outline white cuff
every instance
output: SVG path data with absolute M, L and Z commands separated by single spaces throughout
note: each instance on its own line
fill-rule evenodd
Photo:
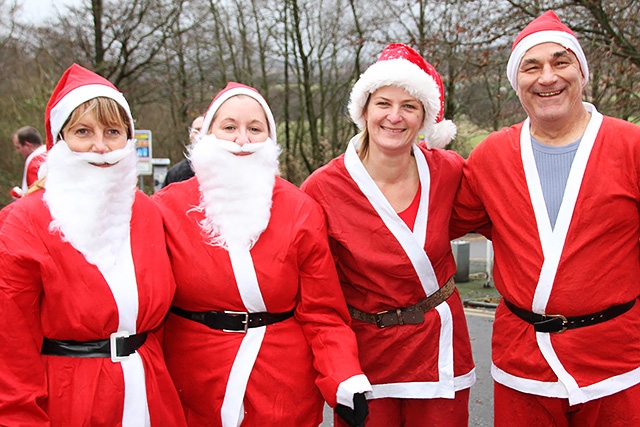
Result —
M 367 377 L 363 374 L 359 374 L 349 378 L 341 383 L 338 388 L 336 398 L 337 403 L 353 409 L 353 395 L 357 393 L 372 392 L 372 387 Z

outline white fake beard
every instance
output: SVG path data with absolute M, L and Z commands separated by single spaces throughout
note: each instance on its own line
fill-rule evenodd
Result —
M 60 141 L 47 153 L 45 191 L 43 198 L 49 209 L 53 219 L 49 226 L 50 233 L 60 232 L 63 240 L 68 242 L 83 255 L 88 262 L 99 267 L 113 265 L 123 244 L 129 239 L 130 222 L 137 181 L 135 140 L 129 140 L 125 148 L 104 154 L 92 153 L 79 153 L 71 151 L 64 141 Z M 99 167 L 91 164 L 110 163 L 110 167 Z
M 233 142 L 219 139 L 212 135 L 204 135 L 190 150 L 189 157 L 200 185 L 200 205 L 195 209 L 205 213 L 205 219 L 200 222 L 200 226 L 210 245 L 224 247 L 227 251 L 230 247 L 251 249 L 269 223 L 275 177 L 278 173 L 278 157 L 280 153 L 280 147 L 270 139 L 260 143 L 251 143 L 240 146 Z M 233 154 L 241 152 L 253 153 L 249 155 L 241 156 Z

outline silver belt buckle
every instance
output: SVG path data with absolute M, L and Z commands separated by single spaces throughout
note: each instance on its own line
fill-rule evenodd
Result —
M 244 333 L 246 334 L 248 329 L 249 323 L 249 313 L 247 312 L 229 311 L 225 310 L 223 314 L 238 315 L 242 315 L 245 317 L 243 321 L 242 319 L 242 324 L 244 325 L 244 329 L 238 330 L 233 330 L 223 329 L 223 332 Z
M 130 333 L 126 331 L 118 331 L 120 332 L 115 332 L 110 335 L 110 353 L 112 362 L 116 363 L 128 359 L 130 355 L 118 356 L 117 351 L 117 342 L 118 338 L 126 338 L 130 336 Z

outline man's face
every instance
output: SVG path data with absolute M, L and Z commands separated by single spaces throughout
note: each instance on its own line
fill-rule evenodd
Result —
M 23 159 L 27 159 L 27 157 L 34 151 L 34 147 L 28 142 L 24 142 L 26 143 L 24 145 L 20 145 L 17 135 L 13 135 L 12 140 L 14 147 L 18 153 L 22 156 Z
M 573 53 L 556 43 L 543 43 L 533 47 L 526 52 L 519 65 L 517 77 L 517 93 L 523 107 L 532 121 L 550 124 L 559 120 L 566 120 L 582 108 L 582 92 L 584 80 L 578 60 Z

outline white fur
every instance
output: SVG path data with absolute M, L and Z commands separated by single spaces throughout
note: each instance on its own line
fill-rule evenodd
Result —
M 201 200 L 197 210 L 205 212 L 205 218 L 200 225 L 210 245 L 225 247 L 242 247 L 251 249 L 269 223 L 273 190 L 278 169 L 278 157 L 281 149 L 270 139 L 261 143 L 244 144 L 242 151 L 253 153 L 245 156 L 234 155 L 240 151 L 240 146 L 233 142 L 218 139 L 213 135 L 205 135 L 190 150 L 189 157 L 200 185 Z
M 418 134 L 423 134 L 430 148 L 438 148 L 443 147 L 455 137 L 456 131 L 455 125 L 451 122 L 442 126 L 435 123 L 440 110 L 440 92 L 437 84 L 433 78 L 414 63 L 401 58 L 375 62 L 362 74 L 352 89 L 348 108 L 352 119 L 362 130 L 367 125 L 363 116 L 365 105 L 370 95 L 378 89 L 387 86 L 395 86 L 403 89 L 421 102 L 425 111 L 425 118 Z
M 52 233 L 61 232 L 61 238 L 83 254 L 88 262 L 100 267 L 113 265 L 123 243 L 128 240 L 132 208 L 137 184 L 136 167 L 135 140 L 129 140 L 125 148 L 102 155 L 94 153 L 78 153 L 71 151 L 65 142 L 61 141 L 49 150 L 46 162 L 46 171 L 45 191 L 43 198 L 49 209 L 53 219 L 49 227 Z M 101 168 L 89 163 L 111 163 L 111 167 Z

